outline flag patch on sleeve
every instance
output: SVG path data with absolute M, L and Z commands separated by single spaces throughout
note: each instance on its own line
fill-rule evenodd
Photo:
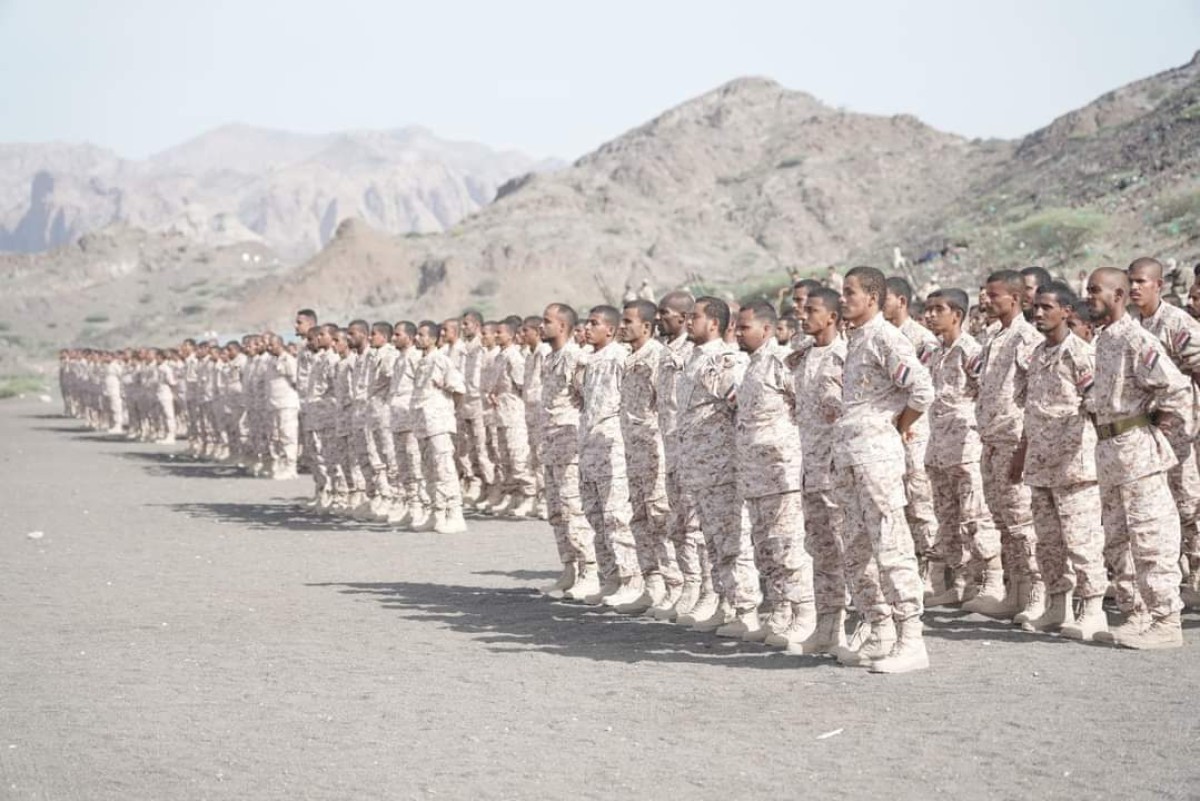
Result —
M 1086 372 L 1079 376 L 1076 381 L 1076 388 L 1081 392 L 1085 392 L 1093 386 L 1094 380 L 1094 375 L 1090 372 Z
M 902 387 L 907 385 L 912 372 L 907 365 L 902 364 L 898 366 L 893 375 L 893 380 L 895 384 Z
M 1174 349 L 1177 351 L 1181 350 L 1189 344 L 1191 333 L 1184 329 L 1177 332 L 1172 339 Z
M 1154 348 L 1146 351 L 1142 358 L 1142 365 L 1144 369 L 1151 370 L 1157 365 L 1159 358 L 1159 353 Z

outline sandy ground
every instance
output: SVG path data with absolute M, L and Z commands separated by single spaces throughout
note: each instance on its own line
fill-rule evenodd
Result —
M 1181 651 L 1143 654 L 1031 636 L 975 616 L 931 614 L 927 637 L 933 668 L 924 673 L 887 677 L 683 631 L 676 627 L 548 602 L 528 589 L 557 575 L 551 535 L 544 523 L 473 521 L 468 535 L 448 537 L 317 519 L 302 511 L 306 480 L 281 483 L 237 477 L 230 468 L 187 462 L 172 447 L 137 444 L 88 432 L 47 404 L 0 403 L 0 799 L 703 798 L 797 797 L 919 799 L 943 792 L 980 798 L 1196 798 L 1200 793 L 1198 617 L 1187 616 L 1189 644 Z

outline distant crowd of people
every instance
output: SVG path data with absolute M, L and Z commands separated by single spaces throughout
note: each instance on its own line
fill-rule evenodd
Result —
M 1140 257 L 1128 269 L 1096 269 L 1077 290 L 1037 267 L 990 273 L 974 300 L 965 290 L 931 286 L 918 298 L 906 279 L 861 266 L 822 282 L 798 279 L 782 307 L 764 300 L 738 304 L 676 290 L 652 301 L 646 282 L 619 307 L 599 305 L 581 315 L 564 303 L 550 303 L 540 316 L 486 320 L 474 310 L 448 320 L 324 323 L 308 308 L 295 316 L 296 346 L 269 332 L 225 343 L 187 340 L 177 348 L 73 349 L 61 354 L 60 379 L 67 412 L 97 429 L 168 444 L 185 435 L 191 456 L 242 465 L 249 473 L 290 480 L 301 466 L 314 480 L 313 512 L 389 522 L 399 528 L 453 534 L 468 530 L 464 511 L 548 520 L 563 569 L 546 596 L 654 618 L 891 674 L 928 667 L 922 620 L 925 606 L 960 607 L 1036 631 L 1146 650 L 1182 644 L 1181 610 L 1200 599 L 1200 480 L 1194 446 L 1200 399 L 1194 380 L 1200 367 L 1200 288 L 1188 292 L 1188 312 L 1164 299 L 1164 266 Z M 848 633 L 845 610 L 852 605 L 859 621 Z M 1107 594 L 1115 598 L 1116 620 L 1102 607 Z

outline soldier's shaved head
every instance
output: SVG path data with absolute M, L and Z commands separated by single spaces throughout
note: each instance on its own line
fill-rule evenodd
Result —
M 1164 267 L 1158 260 L 1151 257 L 1141 257 L 1134 260 L 1128 267 L 1127 273 L 1132 274 L 1135 272 L 1150 272 L 1153 278 L 1162 279 L 1165 273 Z
M 679 290 L 667 293 L 659 303 L 659 309 L 667 309 L 684 314 L 690 313 L 694 307 L 695 299 L 690 292 Z
M 1109 267 L 1102 267 L 1093 271 L 1089 280 L 1089 284 L 1096 281 L 1109 288 L 1122 289 L 1127 292 L 1129 288 L 1129 281 L 1127 273 L 1117 268 Z

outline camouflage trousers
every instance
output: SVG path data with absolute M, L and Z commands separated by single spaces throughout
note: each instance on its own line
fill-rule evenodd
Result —
M 1104 533 L 1101 517 L 1101 503 L 1098 485 L 1094 481 L 1059 487 L 1032 487 L 1032 511 L 1038 542 L 1038 557 L 1047 591 L 1052 594 L 1073 591 L 1075 599 L 1103 596 L 1108 584 L 1104 558 Z
M 1165 473 L 1156 473 L 1118 486 L 1101 488 L 1102 518 L 1105 537 L 1104 553 L 1117 593 L 1117 603 L 1122 611 L 1130 611 L 1143 605 L 1156 618 L 1182 610 L 1179 592 L 1181 573 L 1179 564 L 1180 544 L 1179 516 L 1172 498 Z
M 269 458 L 270 422 L 270 410 L 261 406 L 253 406 L 248 411 L 248 455 L 254 462 L 263 462 Z M 207 435 L 201 434 L 201 441 L 207 441 Z M 207 423 L 200 422 L 202 427 Z
M 636 547 L 630 525 L 632 514 L 623 449 L 618 447 L 581 448 L 579 460 L 580 490 L 584 514 L 595 533 L 595 545 L 596 559 L 602 579 L 607 581 L 632 578 L 641 574 Z
M 174 398 L 169 393 L 156 395 L 157 408 L 155 417 L 157 426 L 161 435 L 174 438 L 176 431 L 176 425 L 174 403 Z
M 276 464 L 284 464 L 292 467 L 296 466 L 298 451 L 298 439 L 299 412 L 298 408 L 270 409 L 270 419 L 271 427 L 269 448 L 272 461 Z
M 236 395 L 229 400 L 225 421 L 226 427 L 226 440 L 232 453 L 240 455 L 246 452 L 248 435 L 247 413 L 243 398 Z
M 1191 440 L 1185 437 L 1168 437 L 1179 463 L 1168 471 L 1167 476 L 1170 490 L 1176 505 L 1180 520 L 1183 553 L 1194 564 L 1200 561 L 1200 525 L 1198 525 L 1198 512 L 1200 512 L 1200 471 L 1197 466 L 1197 456 Z
M 805 535 L 804 546 L 811 558 L 813 579 L 813 592 L 818 612 L 833 612 L 844 608 L 847 588 L 844 564 L 843 513 L 827 490 L 803 493 Z
M 787 602 L 793 603 L 812 602 L 814 598 L 813 560 L 804 547 L 805 518 L 803 493 L 795 491 L 745 499 L 745 505 L 748 512 L 755 563 L 765 585 L 767 599 L 776 604 Z
M 983 442 L 981 465 L 984 495 L 995 524 L 1000 531 L 1002 556 L 1005 572 L 1010 575 L 1040 580 L 1041 575 L 1037 557 L 1037 537 L 1033 526 L 1030 488 L 1023 483 L 1012 484 L 1009 475 L 1019 443 L 1014 441 Z
M 395 471 L 390 477 L 390 483 L 410 507 L 420 506 L 427 507 L 431 505 L 428 489 L 425 483 L 420 447 L 415 432 L 410 430 L 392 430 L 393 450 L 395 457 Z
M 924 559 L 936 557 L 939 522 L 934 492 L 927 470 L 925 459 L 929 438 L 924 438 L 904 442 L 905 461 L 904 487 L 907 500 L 905 515 L 913 536 L 916 555 Z
M 122 428 L 125 424 L 125 408 L 123 396 L 119 390 L 114 392 L 110 391 L 106 391 L 104 395 L 104 415 L 106 424 L 110 428 Z
M 526 497 L 534 496 L 536 489 L 536 483 L 530 462 L 530 455 L 527 432 L 523 424 L 506 426 L 498 426 L 494 429 L 496 445 L 497 463 L 504 466 L 500 472 L 503 478 L 502 488 L 506 493 Z
M 544 479 L 544 473 L 541 456 L 542 428 L 539 420 L 531 423 L 527 414 L 526 426 L 527 440 L 529 452 L 529 469 L 534 479 L 535 496 L 545 497 Z
M 757 607 L 762 601 L 758 571 L 755 565 L 753 544 L 748 526 L 743 526 L 743 505 L 738 495 L 736 483 L 730 483 L 693 489 L 690 494 L 695 500 L 700 525 L 715 575 L 713 581 L 714 589 L 737 610 L 744 611 Z
M 544 479 L 549 523 L 553 531 L 560 561 L 564 564 L 596 563 L 594 534 L 583 510 L 580 486 L 579 465 L 576 461 L 565 464 L 548 464 L 544 466 Z
M 682 580 L 685 584 L 697 584 L 706 589 L 711 589 L 713 573 L 711 560 L 700 525 L 694 498 L 682 488 L 676 471 L 668 471 L 664 477 L 668 503 L 667 534 L 672 544 Z
M 923 588 L 914 551 L 911 532 L 903 512 L 906 501 L 903 483 L 904 466 L 895 459 L 878 462 L 835 468 L 835 497 L 844 511 L 844 537 L 848 577 L 858 599 L 876 599 L 861 611 L 868 620 L 877 621 L 889 616 L 901 621 L 919 615 L 923 612 Z M 872 586 L 872 568 L 878 569 L 878 590 Z
M 350 457 L 359 476 L 361 476 L 363 490 L 373 497 L 378 493 L 378 486 L 375 480 L 376 474 L 372 464 L 371 451 L 374 446 L 372 433 L 368 424 L 363 420 L 352 425 L 349 442 L 350 448 Z
M 947 467 L 927 467 L 928 474 L 932 485 L 939 528 L 939 543 L 938 552 L 949 568 L 956 570 L 967 564 L 985 562 L 1000 554 L 1001 548 L 1000 537 L 984 498 L 979 462 L 973 462 Z
M 389 479 L 389 475 L 393 475 L 398 471 L 394 439 L 390 424 L 390 417 L 377 417 L 373 414 L 365 429 L 366 458 L 371 474 L 371 480 L 378 495 L 387 498 L 393 497 L 394 490 Z
M 452 434 L 444 433 L 427 437 L 420 440 L 423 470 L 433 510 L 440 512 L 448 512 L 461 509 L 462 503 L 461 488 L 459 483 L 455 464 Z
M 495 480 L 495 468 L 488 454 L 485 422 L 482 416 L 476 416 L 469 419 L 464 418 L 458 419 L 458 429 L 456 437 L 456 460 L 459 472 L 462 477 L 481 481 L 490 486 Z
M 674 545 L 668 533 L 668 523 L 671 513 L 667 497 L 666 478 L 659 465 L 629 465 L 628 482 L 631 510 L 630 526 L 635 544 L 638 562 L 643 576 L 661 575 L 668 586 L 680 586 L 683 579 L 676 556 Z
M 327 446 L 327 437 L 332 436 L 332 430 L 327 428 L 317 428 L 311 422 L 303 429 L 302 438 L 304 445 L 305 458 L 312 476 L 316 492 L 331 492 L 335 489 L 328 459 Z
M 360 492 L 366 490 L 366 482 L 359 463 L 353 453 L 353 432 L 347 428 L 338 427 L 334 436 L 331 441 L 333 447 L 330 457 L 331 463 L 338 465 L 338 470 L 345 483 L 345 492 Z

